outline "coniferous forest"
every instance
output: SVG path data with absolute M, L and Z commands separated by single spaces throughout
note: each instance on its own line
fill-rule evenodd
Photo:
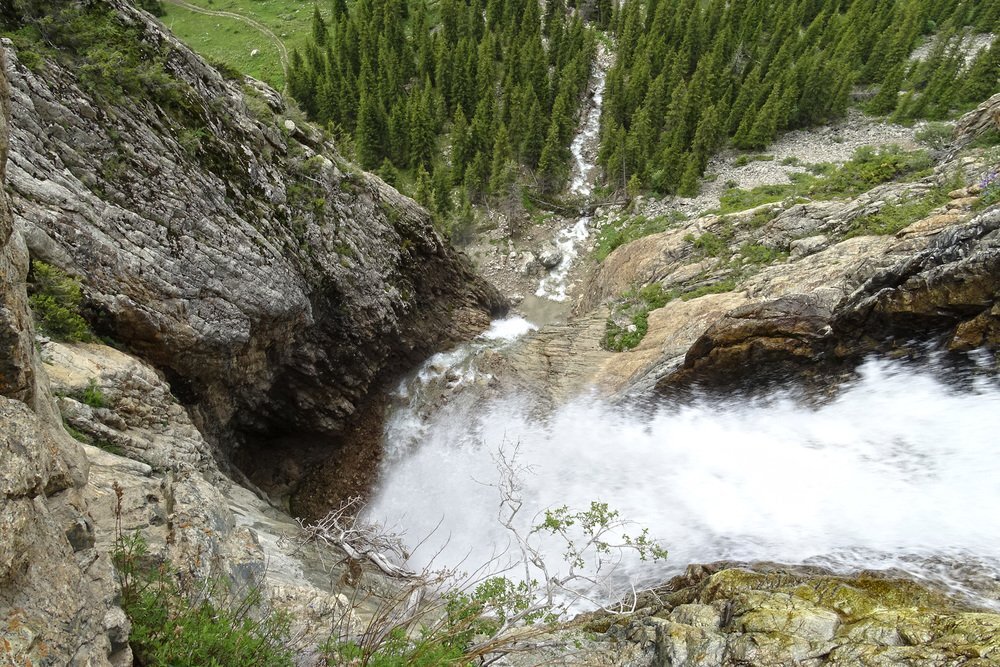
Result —
M 626 0 L 620 5 L 609 0 L 583 5 L 525 0 L 360 0 L 350 5 L 334 0 L 327 11 L 314 11 L 312 38 L 304 53 L 293 53 L 289 90 L 311 117 L 325 124 L 350 145 L 360 163 L 396 185 L 408 185 L 420 201 L 442 216 L 470 203 L 517 204 L 526 190 L 548 196 L 563 190 L 569 170 L 569 151 L 600 38 L 613 56 L 602 115 L 600 161 L 607 189 L 695 195 L 710 156 L 727 144 L 743 150 L 761 150 L 783 130 L 811 127 L 843 116 L 852 104 L 899 122 L 947 118 L 999 91 L 1000 49 L 996 41 L 970 59 L 964 46 L 972 35 L 999 31 L 1000 0 L 797 0 L 793 2 L 732 2 L 728 0 Z M 914 60 L 910 54 L 922 41 L 932 44 L 926 57 Z
M 328 19 L 317 11 L 313 19 L 313 39 L 304 54 L 294 53 L 289 80 L 290 91 L 311 117 L 332 126 L 340 137 L 352 137 L 356 156 L 364 168 L 375 169 L 391 183 L 397 180 L 398 170 L 414 170 L 417 198 L 443 216 L 453 207 L 452 188 L 458 185 L 465 203 L 518 198 L 517 185 L 529 172 L 540 191 L 559 190 L 568 170 L 568 148 L 576 129 L 578 111 L 590 74 L 595 47 L 595 31 L 554 1 L 544 14 L 534 0 L 472 0 L 442 0 L 432 11 L 424 0 L 407 4 L 404 0 L 360 0 L 349 9 L 342 0 L 335 1 Z
M 608 77 L 600 160 L 609 179 L 636 179 L 636 186 L 662 193 L 694 194 L 709 157 L 728 140 L 739 149 L 762 149 L 782 130 L 812 126 L 844 115 L 852 101 L 852 93 L 860 87 L 884 85 L 867 107 L 876 114 L 893 113 L 897 120 L 944 118 L 952 108 L 978 103 L 997 90 L 1000 52 L 996 39 L 991 49 L 982 51 L 968 69 L 963 68 L 962 38 L 968 30 L 992 31 L 1000 24 L 1000 2 L 959 0 L 799 0 L 792 2 L 728 2 L 724 0 L 629 0 L 614 18 L 611 29 L 617 43 L 617 59 Z M 922 62 L 910 61 L 910 54 L 920 39 L 932 33 L 939 36 L 931 55 Z

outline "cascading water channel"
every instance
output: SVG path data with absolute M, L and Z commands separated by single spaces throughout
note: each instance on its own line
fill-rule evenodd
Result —
M 591 501 L 605 501 L 662 541 L 671 553 L 666 563 L 626 561 L 617 574 L 637 584 L 656 584 L 692 563 L 731 560 L 818 564 L 842 571 L 895 568 L 960 590 L 983 604 L 1000 607 L 994 593 L 1000 573 L 1000 522 L 994 520 L 1000 497 L 1000 383 L 987 371 L 956 386 L 945 381 L 953 373 L 931 364 L 922 368 L 875 359 L 861 366 L 858 380 L 818 407 L 790 389 L 767 400 L 708 399 L 633 411 L 586 395 L 541 416 L 531 396 L 484 391 L 494 379 L 486 369 L 491 355 L 503 355 L 537 327 L 521 317 L 498 320 L 478 339 L 431 358 L 397 389 L 385 432 L 385 457 L 369 516 L 404 530 L 413 544 L 423 541 L 410 565 L 475 569 L 511 545 L 511 535 L 499 524 L 496 453 L 517 451 L 518 462 L 531 471 L 520 478 L 525 506 L 520 527 L 526 533 L 536 512 L 555 506 L 587 507 Z M 592 86 L 592 102 L 572 149 L 575 161 L 571 192 L 587 197 L 591 190 L 607 55 L 601 50 Z M 589 217 L 581 217 L 556 237 L 564 259 L 538 286 L 537 297 L 565 301 L 572 264 L 589 233 Z M 552 562 L 560 561 L 561 544 L 550 543 Z
M 607 71 L 609 64 L 607 54 L 603 45 L 598 45 L 591 101 L 580 130 L 571 145 L 571 153 L 574 159 L 572 178 L 569 190 L 571 194 L 587 198 L 593 192 L 593 179 L 596 168 L 596 155 L 599 143 L 600 122 Z M 539 283 L 535 296 L 557 301 L 567 300 L 568 276 L 577 257 L 579 247 L 589 236 L 590 216 L 583 216 L 568 228 L 562 229 L 553 240 L 563 258 Z

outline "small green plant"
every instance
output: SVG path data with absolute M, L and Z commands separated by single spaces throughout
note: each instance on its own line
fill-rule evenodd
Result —
M 688 301 L 708 295 L 729 292 L 734 290 L 736 285 L 736 280 L 731 278 L 725 280 L 695 288 L 680 294 L 679 298 L 683 301 Z
M 121 605 L 132 623 L 130 643 L 137 664 L 152 667 L 184 665 L 210 665 L 214 667 L 280 667 L 293 665 L 293 656 L 289 646 L 289 619 L 282 614 L 257 611 L 262 601 L 259 586 L 241 592 L 218 580 L 201 585 L 186 581 L 166 563 L 157 563 L 150 555 L 146 542 L 139 533 L 126 534 L 122 527 L 122 502 L 124 490 L 115 482 L 116 505 L 115 509 L 116 529 L 112 560 L 121 591 Z
M 990 128 L 974 139 L 969 145 L 970 148 L 989 148 L 997 146 L 1000 146 L 1000 129 Z
M 622 325 L 609 318 L 606 323 L 604 335 L 601 342 L 603 348 L 610 351 L 621 352 L 636 348 L 648 332 L 648 310 L 644 310 L 632 316 L 628 324 Z
M 926 217 L 931 211 L 947 201 L 946 188 L 936 188 L 922 198 L 911 202 L 895 204 L 887 204 L 875 213 L 859 217 L 853 220 L 845 234 L 845 238 L 874 235 L 887 235 L 894 234 L 913 223 Z
M 82 301 L 82 293 L 80 282 L 55 267 L 35 259 L 31 265 L 29 301 L 39 330 L 53 339 L 66 342 L 91 341 L 93 336 L 86 322 L 79 313 Z
M 748 243 L 741 246 L 739 253 L 739 257 L 743 264 L 747 264 L 757 266 L 762 266 L 770 264 L 783 259 L 787 257 L 787 253 L 759 244 L 752 244 Z
M 650 218 L 642 216 L 635 216 L 607 224 L 600 230 L 594 252 L 597 261 L 602 261 L 617 248 L 639 238 L 666 231 L 686 217 L 677 211 L 669 214 Z
M 953 133 L 953 128 L 950 124 L 942 122 L 932 122 L 927 124 L 915 133 L 915 139 L 920 143 L 934 150 L 940 150 L 946 147 L 951 142 Z
M 87 387 L 82 390 L 78 397 L 81 402 L 93 408 L 103 408 L 107 407 L 108 403 L 104 394 L 94 378 L 90 378 Z
M 724 237 L 712 232 L 706 232 L 706 233 L 696 237 L 692 234 L 685 235 L 684 240 L 689 243 L 691 243 L 700 257 L 718 257 L 728 251 L 728 243 Z
M 730 188 L 724 191 L 720 198 L 720 206 L 717 212 L 724 215 L 745 210 L 766 204 L 777 202 L 796 194 L 796 187 L 792 184 L 761 185 L 750 190 L 736 188 Z
M 774 155 L 766 154 L 740 154 L 734 161 L 734 166 L 739 167 L 745 166 L 751 162 L 766 161 L 774 161 L 775 157 Z
M 990 170 L 981 180 L 979 184 L 980 188 L 980 198 L 975 207 L 976 210 L 981 210 L 1000 202 L 1000 173 L 995 170 Z
M 678 292 L 665 290 L 659 283 L 652 283 L 639 289 L 625 292 L 614 308 L 614 315 L 607 320 L 604 335 L 601 342 L 602 347 L 610 351 L 620 352 L 635 348 L 642 341 L 648 330 L 648 313 L 662 307 L 678 296 Z

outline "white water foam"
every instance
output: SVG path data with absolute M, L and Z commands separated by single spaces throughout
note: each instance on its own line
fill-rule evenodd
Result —
M 568 298 L 568 275 L 579 253 L 578 248 L 589 236 L 590 217 L 582 217 L 573 226 L 562 230 L 558 233 L 554 241 L 556 246 L 562 254 L 559 264 L 548 273 L 540 282 L 535 296 L 562 302 Z
M 443 396 L 453 396 L 462 389 L 478 382 L 488 382 L 492 377 L 479 369 L 478 360 L 483 353 L 500 351 L 538 327 L 521 316 L 510 316 L 492 321 L 490 327 L 476 338 L 447 351 L 435 354 L 426 361 L 409 377 L 403 379 L 391 397 L 395 407 L 388 416 L 384 433 L 384 448 L 387 460 L 394 461 L 406 455 L 419 445 L 431 427 L 423 416 L 429 404 Z
M 599 65 L 594 75 L 593 97 L 581 128 L 571 144 L 570 150 L 574 160 L 569 193 L 588 198 L 593 190 L 593 173 L 596 168 L 595 162 L 606 79 L 606 68 L 599 64 L 604 62 L 602 54 L 597 59 Z M 535 296 L 561 302 L 567 300 L 568 276 L 579 253 L 578 248 L 589 236 L 591 217 L 581 217 L 570 227 L 560 230 L 553 242 L 562 254 L 561 262 L 540 281 Z
M 496 467 L 491 456 L 503 444 L 519 443 L 519 461 L 534 471 L 523 479 L 526 516 L 551 506 L 587 507 L 592 500 L 602 500 L 645 527 L 671 551 L 666 565 L 627 564 L 625 572 L 647 584 L 662 579 L 693 563 L 728 559 L 818 563 L 840 569 L 900 567 L 922 577 L 947 578 L 947 562 L 978 563 L 994 581 L 1000 572 L 1000 436 L 1000 387 L 992 380 L 961 391 L 939 381 L 934 373 L 883 361 L 870 361 L 861 368 L 861 379 L 827 404 L 810 408 L 787 396 L 766 403 L 706 400 L 683 406 L 665 406 L 641 416 L 586 397 L 563 407 L 546 419 L 531 418 L 527 400 L 504 400 L 473 414 L 466 408 L 444 409 L 422 427 L 419 444 L 386 464 L 371 513 L 404 526 L 414 541 L 438 529 L 415 559 L 440 551 L 435 564 L 477 565 L 510 541 L 497 521 Z
M 596 73 L 592 102 L 582 127 L 572 143 L 570 149 L 574 159 L 573 172 L 570 188 L 572 194 L 588 197 L 593 189 L 592 174 L 596 166 L 592 155 L 587 154 L 593 152 L 598 144 L 598 139 L 606 79 L 606 72 L 603 68 L 599 68 Z

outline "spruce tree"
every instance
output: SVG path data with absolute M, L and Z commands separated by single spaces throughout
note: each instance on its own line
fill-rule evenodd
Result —
M 372 96 L 366 93 L 362 93 L 358 109 L 358 121 L 355 136 L 355 147 L 358 159 L 362 166 L 367 169 L 371 169 L 378 165 L 384 157 L 383 153 L 382 138 L 384 133 L 381 112 Z
M 314 44 L 320 47 L 325 47 L 327 42 L 327 26 L 321 14 L 317 5 L 314 5 L 314 9 L 312 17 L 312 36 Z

